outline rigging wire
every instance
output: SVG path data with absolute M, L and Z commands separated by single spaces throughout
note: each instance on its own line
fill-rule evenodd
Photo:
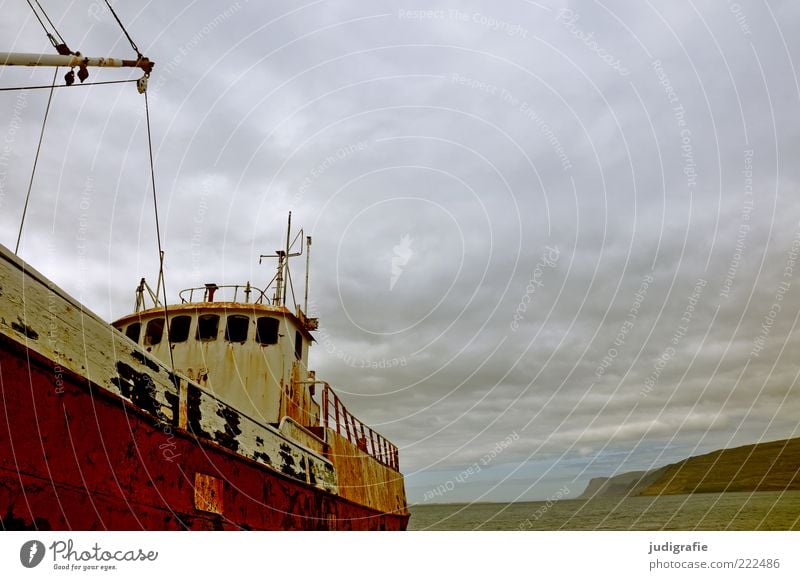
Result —
M 297 303 L 295 294 L 293 286 L 293 282 L 291 276 L 291 272 L 287 265 L 287 279 L 288 283 L 287 285 L 290 289 L 292 298 L 292 302 L 294 305 L 296 309 L 297 307 Z
M 39 9 L 38 11 L 30 0 L 26 0 L 35 16 L 49 40 L 58 53 L 64 55 L 73 54 L 68 47 L 64 39 L 38 0 L 34 0 Z M 47 27 L 39 14 L 39 11 L 42 13 L 52 29 L 52 33 Z
M 153 156 L 152 135 L 149 106 L 148 93 L 144 91 L 148 148 L 151 180 L 151 184 L 153 195 L 153 203 L 157 242 L 159 254 L 159 279 L 164 301 L 163 305 L 165 325 L 167 336 L 172 373 L 171 380 L 176 381 L 174 357 L 172 350 L 172 344 L 170 336 L 166 286 L 164 272 L 164 253 L 162 246 L 159 217 Z M 160 288 L 156 288 L 157 297 Z
M 69 85 L 44 85 L 15 87 L 0 87 L 0 92 L 7 91 L 31 90 L 44 89 L 51 89 L 72 88 L 89 86 L 106 85 L 126 83 L 134 83 L 138 82 L 138 79 L 127 79 L 125 80 L 105 81 L 93 82 Z
M 142 58 L 143 56 L 135 42 L 133 40 L 121 21 L 109 1 L 110 0 L 105 0 L 105 3 L 117 22 L 130 43 L 130 44 L 133 49 L 137 54 L 138 58 Z
M 44 135 L 53 95 L 59 67 L 56 67 L 55 70 L 42 125 L 28 188 L 21 219 L 14 254 L 18 254 L 24 223 L 25 221 L 33 184 Z
M 39 22 L 48 38 L 50 40 L 54 47 L 57 45 L 56 39 L 53 36 L 44 23 L 36 10 L 30 0 L 27 0 L 27 4 L 28 3 L 36 18 Z
M 66 44 L 63 37 L 58 31 L 56 27 L 38 0 L 34 0 L 44 16 L 52 28 L 58 38 L 62 44 Z

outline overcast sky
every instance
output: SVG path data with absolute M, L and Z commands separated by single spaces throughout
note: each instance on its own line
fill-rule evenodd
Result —
M 158 63 L 149 82 L 157 182 L 169 294 L 207 282 L 266 284 L 274 270 L 256 260 L 281 244 L 287 213 L 313 238 L 311 314 L 322 319 L 311 367 L 340 391 L 351 409 L 398 444 L 410 499 L 415 502 L 524 500 L 580 494 L 589 478 L 657 466 L 705 451 L 797 435 L 800 290 L 800 163 L 798 64 L 800 60 L 800 8 L 795 1 L 681 2 L 380 1 L 115 3 L 140 51 Z M 56 91 L 19 254 L 108 321 L 129 312 L 140 276 L 156 282 L 157 253 L 148 169 L 143 97 L 129 84 Z M 13 250 L 48 91 L 0 92 L 0 242 Z M 132 57 L 134 53 L 101 1 L 42 2 L 71 48 L 92 56 Z M 0 1 L 0 51 L 53 51 L 25 1 Z M 0 70 L 0 87 L 50 83 L 53 70 Z M 94 69 L 89 81 L 137 78 L 136 72 Z M 304 262 L 296 260 L 293 278 L 300 289 Z

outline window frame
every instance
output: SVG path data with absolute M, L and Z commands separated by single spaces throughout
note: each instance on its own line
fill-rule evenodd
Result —
M 145 346 L 156 346 L 162 342 L 164 335 L 164 319 L 160 317 L 156 318 L 153 318 L 147 321 L 143 338 L 142 343 Z M 157 335 L 151 331 L 151 328 L 155 328 L 158 327 Z
M 303 341 L 304 341 L 302 333 L 298 330 L 296 330 L 295 339 L 294 353 L 297 360 L 302 360 L 303 350 Z
M 243 344 L 248 340 L 250 324 L 251 320 L 249 316 L 244 314 L 230 314 L 226 316 L 224 338 L 226 342 Z M 236 324 L 243 324 L 243 328 L 234 328 L 234 330 L 244 330 L 244 337 L 240 339 L 234 340 L 231 337 L 231 324 L 232 322 Z
M 185 314 L 180 314 L 172 317 L 170 321 L 170 325 L 168 337 L 170 343 L 175 344 L 182 343 L 188 341 L 191 332 L 192 316 Z M 177 321 L 181 321 L 181 325 L 185 319 L 187 320 L 185 329 L 179 329 L 183 331 L 176 338 L 175 324 Z
M 262 346 L 268 346 L 278 344 L 280 333 L 280 319 L 270 316 L 259 316 L 256 320 L 256 342 Z M 263 340 L 265 338 L 262 326 L 262 321 L 269 321 L 269 326 L 275 328 L 268 328 L 269 332 L 266 334 L 266 338 L 273 339 L 269 341 Z
M 137 321 L 129 324 L 127 326 L 124 333 L 126 337 L 138 344 L 140 342 L 142 335 L 142 325 L 141 321 Z M 131 330 L 135 327 L 136 328 L 135 335 L 135 339 L 131 334 Z
M 220 315 L 213 313 L 207 313 L 198 315 L 195 337 L 197 341 L 204 342 L 212 342 L 218 340 L 219 334 L 219 329 Z M 201 330 L 205 330 L 206 321 L 212 320 L 215 319 L 215 323 L 213 337 L 210 333 L 208 336 L 201 336 Z

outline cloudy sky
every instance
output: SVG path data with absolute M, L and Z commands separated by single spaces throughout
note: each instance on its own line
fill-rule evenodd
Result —
M 800 8 L 792 0 L 729 2 L 464 1 L 447 3 L 380 1 L 116 3 L 117 10 L 142 52 L 158 63 L 149 82 L 157 181 L 169 293 L 206 282 L 266 284 L 274 272 L 256 259 L 281 244 L 287 213 L 313 237 L 311 314 L 322 318 L 311 365 L 342 393 L 351 409 L 399 445 L 410 499 L 416 502 L 521 500 L 580 494 L 589 478 L 657 466 L 716 448 L 795 436 L 800 408 L 798 365 L 800 298 L 799 104 Z M 55 93 L 19 255 L 109 321 L 129 312 L 139 277 L 156 280 L 157 262 L 142 96 L 128 84 L 59 90 Z M 14 247 L 48 91 L 0 92 L 0 243 Z M 101 1 L 41 2 L 72 49 L 93 56 L 133 57 L 133 51 Z M 2 51 L 53 51 L 25 1 L 0 0 Z M 53 70 L 0 70 L 0 87 L 49 84 Z M 135 71 L 91 70 L 92 81 L 137 78 Z

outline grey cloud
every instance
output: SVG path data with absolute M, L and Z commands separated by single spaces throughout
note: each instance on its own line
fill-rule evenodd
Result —
M 459 4 L 459 15 L 422 2 L 325 3 L 299 10 L 290 2 L 169 5 L 119 9 L 140 48 L 158 63 L 150 81 L 158 184 L 170 292 L 211 281 L 266 283 L 274 272 L 256 258 L 281 244 L 287 211 L 313 236 L 312 310 L 323 322 L 312 357 L 320 374 L 347 393 L 348 406 L 399 444 L 413 500 L 478 459 L 498 441 L 516 431 L 520 438 L 458 497 L 492 499 L 545 497 L 567 481 L 576 494 L 588 477 L 667 463 L 697 451 L 794 435 L 797 412 L 794 360 L 800 304 L 795 269 L 784 275 L 796 232 L 797 134 L 797 7 L 791 2 L 741 3 L 739 16 L 725 2 L 712 6 L 574 2 L 499 5 L 477 0 Z M 130 85 L 58 91 L 21 255 L 108 319 L 128 312 L 138 278 L 157 274 L 141 100 Z M 31 92 L 10 150 L 12 162 L 0 166 L 2 244 L 13 245 L 46 95 Z M 130 49 L 107 13 L 80 8 L 50 10 L 72 44 L 87 53 L 129 55 Z M 13 39 L 2 50 L 46 50 L 47 43 L 25 9 L 6 7 L 0 38 Z M 17 93 L 0 93 L 0 153 L 14 115 Z M 49 72 L 2 71 L 1 84 L 49 83 Z M 673 342 L 697 280 L 707 281 L 684 333 Z M 411 252 L 390 288 L 396 248 L 407 234 Z M 783 281 L 791 283 L 765 336 L 763 325 Z M 559 248 L 556 265 L 535 270 L 547 246 Z M 643 387 L 668 348 L 674 348 L 646 395 Z M 633 318 L 629 315 L 645 276 L 653 279 Z M 752 197 L 745 193 L 746 152 L 752 150 Z M 124 72 L 93 71 L 93 81 L 128 77 Z M 597 370 L 612 348 L 615 356 L 598 377 Z M 91 182 L 91 206 L 80 209 Z M 442 10 L 426 18 L 409 11 Z M 562 8 L 579 17 L 570 25 Z M 83 226 L 88 240 L 75 239 Z

